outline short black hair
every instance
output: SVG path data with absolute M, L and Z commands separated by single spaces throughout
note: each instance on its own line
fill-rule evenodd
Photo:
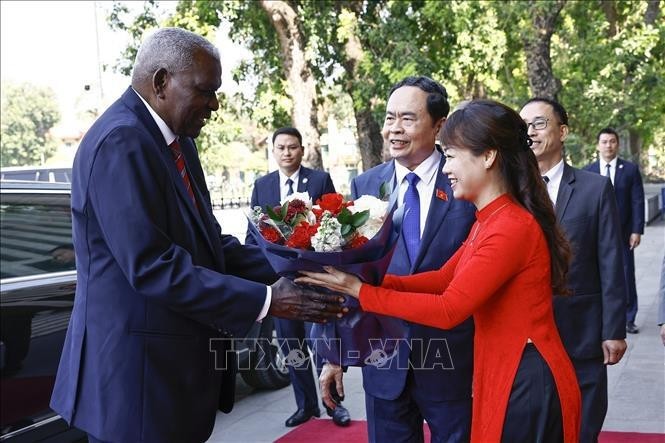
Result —
M 417 87 L 428 94 L 427 101 L 427 110 L 435 123 L 442 118 L 447 117 L 450 109 L 447 92 L 444 86 L 429 77 L 423 76 L 409 76 L 398 82 L 391 88 L 388 98 L 392 95 L 394 91 L 402 87 L 409 86 Z
M 300 146 L 302 146 L 302 136 L 301 134 L 296 128 L 292 127 L 283 127 L 278 129 L 273 133 L 272 140 L 273 146 L 277 136 L 283 134 L 294 136 L 298 139 Z
M 544 97 L 534 97 L 525 102 L 522 106 L 522 108 L 531 103 L 536 102 L 542 102 L 550 105 L 559 120 L 560 124 L 568 125 L 568 115 L 564 107 L 557 101 L 553 99 Z
M 616 138 L 617 142 L 619 142 L 619 136 L 617 132 L 613 128 L 609 127 L 604 127 L 606 128 L 601 129 L 597 135 L 597 143 L 599 140 L 601 135 L 604 134 L 613 134 Z

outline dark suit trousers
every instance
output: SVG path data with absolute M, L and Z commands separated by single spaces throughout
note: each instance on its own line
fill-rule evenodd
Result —
M 431 443 L 468 442 L 470 435 L 471 399 L 447 401 L 435 401 L 424 397 L 415 386 L 413 378 L 413 370 L 409 370 L 405 388 L 396 400 L 385 400 L 365 393 L 368 433 L 369 443 L 420 443 L 424 441 L 423 428 L 423 420 L 427 420 L 431 433 Z
M 563 422 L 560 401 L 551 370 L 534 345 L 529 343 L 525 347 L 513 384 L 507 407 L 501 442 L 507 443 L 542 443 L 546 442 L 553 443 L 563 442 Z
M 626 318 L 627 322 L 635 322 L 638 307 L 637 304 L 637 296 L 635 276 L 634 253 L 630 248 L 627 242 L 624 243 L 624 269 L 626 281 L 627 299 Z
M 597 442 L 607 412 L 608 402 L 607 369 L 603 362 L 603 356 L 595 359 L 583 360 L 571 359 L 577 376 L 582 396 L 582 414 L 580 438 L 580 443 L 593 443 Z
M 316 381 L 312 371 L 311 359 L 309 355 L 308 347 L 312 348 L 309 344 L 309 337 L 312 324 L 308 322 L 275 318 L 276 333 L 279 340 L 284 357 L 299 355 L 304 357 L 303 361 L 298 361 L 300 365 L 288 365 L 289 375 L 293 388 L 297 406 L 300 409 L 312 410 L 318 407 L 318 399 L 316 387 Z M 314 352 L 317 375 L 321 372 L 322 364 L 320 358 Z

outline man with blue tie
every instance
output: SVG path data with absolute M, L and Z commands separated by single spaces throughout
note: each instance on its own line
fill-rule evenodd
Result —
M 304 152 L 301 133 L 294 127 L 283 127 L 275 131 L 272 137 L 273 155 L 279 169 L 256 180 L 251 197 L 251 207 L 259 206 L 263 208 L 277 205 L 294 192 L 308 193 L 313 203 L 324 194 L 336 192 L 330 176 L 327 172 L 310 169 L 301 165 Z M 294 391 L 297 407 L 297 411 L 286 420 L 285 425 L 291 427 L 299 425 L 314 417 L 320 417 L 316 387 L 316 381 L 312 372 L 306 339 L 311 328 L 311 323 L 296 320 L 276 319 L 275 323 L 277 335 L 280 340 L 284 354 L 295 351 L 306 357 L 297 368 L 289 364 L 289 375 Z M 326 408 L 327 414 L 332 417 L 335 424 L 342 426 L 350 425 L 350 416 L 346 408 L 339 403 L 335 409 Z M 245 243 L 254 244 L 254 239 L 248 230 Z M 321 369 L 322 363 L 315 354 L 317 374 Z
M 392 274 L 407 275 L 438 269 L 452 256 L 466 238 L 475 218 L 475 209 L 470 203 L 454 199 L 448 178 L 441 172 L 446 158 L 435 148 L 436 138 L 449 112 L 447 93 L 444 87 L 429 77 L 406 77 L 395 85 L 389 93 L 382 135 L 393 159 L 365 172 L 354 179 L 351 186 L 354 199 L 362 194 L 378 195 L 383 184 L 398 191 L 398 202 L 405 206 L 402 235 L 396 247 L 388 272 Z M 400 343 L 396 356 L 384 367 L 366 366 L 362 368 L 370 442 L 423 442 L 423 420 L 428 422 L 433 442 L 462 442 L 470 439 L 472 365 L 473 361 L 473 320 L 469 319 L 450 331 L 404 322 L 404 336 L 408 339 Z M 328 388 L 334 381 L 339 395 L 343 396 L 343 372 L 339 366 L 327 363 L 321 375 L 320 381 L 324 402 L 332 402 L 332 394 Z
M 638 166 L 633 163 L 618 157 L 619 149 L 619 134 L 613 129 L 608 127 L 600 130 L 597 137 L 597 148 L 599 155 L 599 160 L 590 164 L 583 169 L 609 177 L 612 183 L 617 202 L 621 226 L 624 257 L 624 267 L 626 282 L 627 297 L 626 320 L 626 332 L 636 334 L 639 330 L 635 323 L 637 311 L 637 295 L 635 278 L 634 255 L 634 249 L 639 246 L 644 229 L 645 220 L 644 193 L 642 178 Z
M 228 413 L 233 407 L 237 365 L 233 348 L 234 337 L 243 337 L 255 323 L 268 315 L 320 322 L 343 309 L 329 297 L 307 291 L 277 277 L 258 247 L 241 245 L 235 237 L 224 235 L 215 219 L 194 139 L 219 105 L 216 92 L 221 84 L 220 52 L 202 37 L 178 27 L 155 30 L 141 45 L 134 64 L 131 86 L 92 126 L 82 140 L 74 160 L 71 196 L 74 247 L 77 265 L 76 295 L 50 405 L 71 425 L 86 432 L 90 442 L 140 442 L 149 443 L 204 442 L 211 435 L 218 409 Z

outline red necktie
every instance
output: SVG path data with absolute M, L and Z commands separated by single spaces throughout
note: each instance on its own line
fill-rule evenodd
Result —
M 191 184 L 185 165 L 184 157 L 177 139 L 169 145 L 176 164 L 177 169 L 184 182 L 187 191 L 195 206 L 196 206 L 196 201 Z

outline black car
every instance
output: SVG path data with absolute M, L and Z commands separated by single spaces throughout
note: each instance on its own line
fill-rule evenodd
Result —
M 1 316 L 0 359 L 1 386 L 0 441 L 77 441 L 86 438 L 83 434 L 71 428 L 49 408 L 49 402 L 73 304 L 76 282 L 76 271 L 71 229 L 70 184 L 55 183 L 0 182 L 0 312 Z M 239 370 L 246 383 L 256 388 L 275 389 L 288 385 L 289 379 L 282 355 L 277 348 L 272 318 L 266 318 L 261 324 L 257 323 L 247 337 L 236 342 Z

